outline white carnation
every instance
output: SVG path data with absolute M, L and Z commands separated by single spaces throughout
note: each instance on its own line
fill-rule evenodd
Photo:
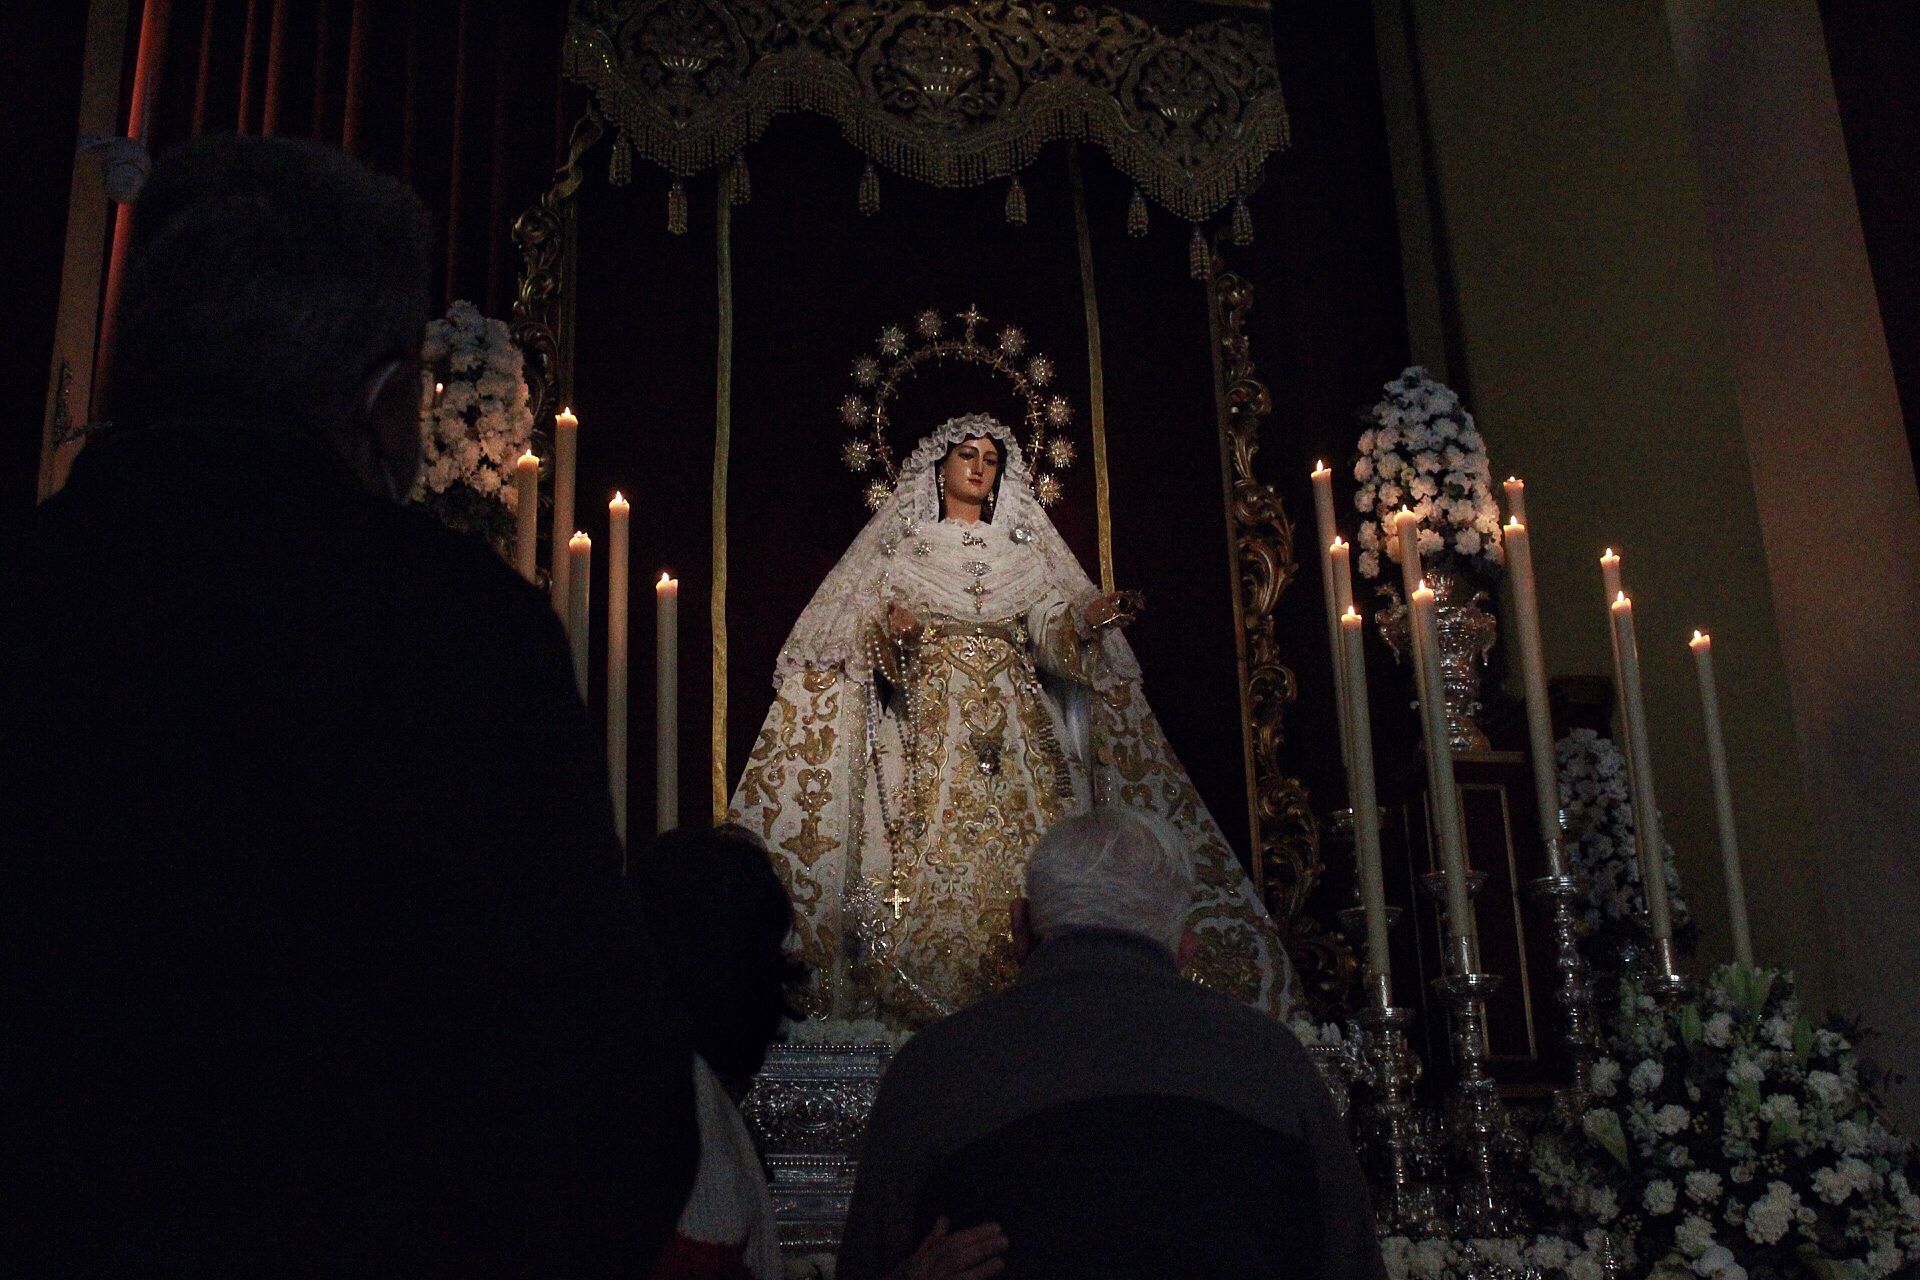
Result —
M 1675 1230 L 1675 1243 L 1688 1257 L 1698 1257 L 1713 1245 L 1713 1229 L 1708 1219 L 1690 1213 Z
M 1799 1198 L 1787 1183 L 1777 1180 L 1769 1183 L 1768 1192 L 1750 1206 L 1745 1217 L 1745 1225 L 1748 1235 L 1758 1243 L 1770 1245 L 1780 1241 L 1793 1224 L 1800 1205 Z
M 1646 1185 L 1643 1194 L 1643 1204 L 1649 1212 L 1655 1215 L 1663 1215 L 1673 1211 L 1677 1203 L 1677 1192 L 1673 1183 L 1665 1178 L 1653 1180 Z
M 1663 1106 L 1653 1114 L 1652 1122 L 1656 1130 L 1664 1136 L 1671 1136 L 1678 1133 L 1687 1127 L 1691 1118 L 1688 1109 L 1678 1104 L 1669 1103 Z
M 1721 1196 L 1723 1189 L 1722 1179 L 1718 1173 L 1708 1170 L 1697 1170 L 1687 1174 L 1684 1181 L 1687 1194 L 1692 1200 L 1704 1204 L 1716 1202 Z
M 1731 1015 L 1724 1011 L 1715 1013 L 1703 1023 L 1702 1038 L 1710 1047 L 1725 1048 L 1731 1041 L 1733 1026 Z
M 1642 1062 L 1635 1067 L 1629 1078 L 1629 1086 L 1635 1094 L 1648 1095 L 1658 1089 L 1663 1080 L 1663 1069 L 1659 1063 L 1649 1059 Z
M 1612 1096 L 1622 1075 L 1622 1067 L 1618 1062 L 1604 1057 L 1593 1064 L 1590 1074 L 1590 1088 L 1593 1093 L 1603 1097 Z

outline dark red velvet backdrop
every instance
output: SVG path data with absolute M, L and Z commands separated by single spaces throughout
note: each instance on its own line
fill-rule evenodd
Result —
M 728 570 L 729 700 L 727 782 L 736 779 L 770 701 L 773 657 L 793 619 L 865 518 L 854 479 L 839 464 L 838 398 L 852 388 L 847 367 L 887 323 L 907 324 L 923 306 L 953 312 L 975 303 L 996 323 L 1018 323 L 1060 366 L 1058 387 L 1077 407 L 1072 435 L 1082 450 L 1055 518 L 1091 574 L 1097 571 L 1087 407 L 1087 347 L 1064 147 L 1049 148 L 1025 176 L 1031 221 L 1016 229 L 1003 220 L 1004 184 L 941 192 L 883 173 L 880 213 L 863 218 L 854 199 L 861 160 L 827 122 L 788 117 L 748 149 L 754 200 L 733 211 L 735 347 Z M 1281 603 L 1281 641 L 1301 678 L 1302 702 L 1289 722 L 1288 767 L 1306 777 L 1322 810 L 1341 801 L 1324 633 L 1306 473 L 1314 456 L 1345 457 L 1358 430 L 1353 415 L 1406 360 L 1397 245 L 1368 18 L 1300 4 L 1275 15 L 1298 140 L 1254 202 L 1258 244 L 1228 251 L 1227 264 L 1255 281 L 1254 352 L 1277 403 L 1259 463 L 1299 519 L 1303 574 Z M 1083 151 L 1104 340 L 1116 580 L 1147 591 L 1150 609 L 1133 633 L 1154 705 L 1207 802 L 1244 855 L 1248 839 L 1228 556 L 1204 289 L 1187 276 L 1187 225 L 1156 211 L 1151 235 L 1136 242 L 1123 233 L 1128 184 L 1094 150 Z M 641 163 L 629 188 L 607 185 L 604 148 L 593 155 L 580 204 L 580 284 L 572 398 L 582 417 L 580 522 L 604 547 L 605 499 L 616 486 L 635 499 L 634 572 L 641 581 L 666 565 L 682 576 L 682 818 L 709 809 L 709 597 L 716 301 L 715 183 L 711 175 L 690 183 L 690 234 L 666 234 L 667 176 Z M 901 448 L 942 417 L 984 405 L 1004 414 L 1015 407 L 977 378 L 923 377 L 896 414 Z M 633 827 L 652 823 L 651 681 L 634 680 Z M 635 670 L 652 668 L 652 601 L 639 590 L 631 619 Z
M 562 0 L 148 0 L 134 6 L 128 96 L 135 129 L 144 126 L 155 154 L 186 138 L 209 132 L 305 137 L 332 143 L 411 185 L 428 205 L 446 239 L 436 276 L 445 299 L 470 298 L 491 315 L 506 314 L 520 267 L 507 233 L 514 218 L 545 189 L 580 101 L 559 81 L 559 47 L 567 8 Z M 103 326 L 102 365 L 111 365 L 111 322 Z M 116 284 L 110 271 L 107 287 L 109 316 Z

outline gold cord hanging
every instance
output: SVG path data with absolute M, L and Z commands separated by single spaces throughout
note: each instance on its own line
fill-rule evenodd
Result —
M 728 171 L 727 199 L 732 205 L 742 205 L 750 202 L 752 197 L 750 172 L 743 153 L 736 155 Z

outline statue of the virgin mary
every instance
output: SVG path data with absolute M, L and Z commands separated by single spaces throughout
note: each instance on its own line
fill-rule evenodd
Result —
M 988 415 L 954 418 L 921 441 L 899 470 L 896 485 L 805 608 L 777 659 L 775 700 L 731 803 L 730 818 L 763 836 L 792 895 L 800 946 L 811 973 L 800 1003 L 812 1018 L 881 1020 L 902 1030 L 926 1024 L 1008 983 L 1015 974 L 1009 904 L 1023 892 L 1027 854 L 1048 826 L 1099 801 L 1151 809 L 1189 849 L 1197 886 L 1190 924 L 1200 943 L 1191 971 L 1197 980 L 1279 1015 L 1292 1003 L 1291 973 L 1272 923 L 1145 702 L 1137 661 L 1119 630 L 1130 620 L 1130 597 L 1099 594 L 1032 493 L 1015 433 Z

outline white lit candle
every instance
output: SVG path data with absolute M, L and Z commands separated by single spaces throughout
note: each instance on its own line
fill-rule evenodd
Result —
M 1392 1004 L 1388 925 L 1380 842 L 1379 812 L 1376 795 L 1368 690 L 1364 662 L 1363 627 L 1360 615 L 1349 605 L 1340 618 L 1344 665 L 1349 674 L 1346 689 L 1350 734 L 1347 764 L 1349 797 L 1353 807 L 1357 872 L 1366 923 L 1369 991 L 1383 1008 Z
M 1421 580 L 1410 596 L 1410 628 L 1413 638 L 1417 689 L 1421 708 L 1430 797 L 1446 885 L 1445 902 L 1451 933 L 1451 955 L 1459 973 L 1472 971 L 1476 966 L 1476 928 L 1469 889 L 1465 845 L 1448 734 L 1439 651 L 1435 593 Z
M 564 609 L 571 597 L 569 593 L 570 569 L 569 558 L 559 554 L 558 550 L 574 525 L 575 480 L 577 460 L 577 439 L 578 419 L 567 407 L 556 415 L 554 433 L 554 483 L 552 528 L 553 532 L 552 599 L 556 609 Z
M 1627 766 L 1629 794 L 1638 792 L 1632 728 L 1623 712 L 1615 718 L 1614 737 Z M 1610 547 L 1605 549 L 1600 560 L 1605 598 L 1609 606 L 1622 594 L 1621 559 Z M 1610 624 L 1609 635 L 1613 680 L 1617 700 L 1623 699 L 1623 676 L 1620 649 L 1617 635 Z M 1620 707 L 1624 708 L 1624 701 L 1619 701 Z
M 616 829 L 623 845 L 627 840 L 628 779 L 628 626 L 630 503 L 617 491 L 609 503 L 608 572 L 607 716 L 606 723 L 609 777 Z
M 677 615 L 678 581 L 663 572 L 656 586 L 656 831 L 663 832 L 677 826 L 678 769 L 677 704 Z
M 1403 595 L 1409 600 L 1424 578 L 1418 537 L 1419 529 L 1418 517 L 1408 509 L 1402 508 L 1390 518 L 1389 534 L 1397 540 L 1400 551 L 1400 565 L 1402 577 Z
M 1731 791 L 1720 718 L 1710 636 L 1696 630 L 1689 644 L 1696 663 L 1714 793 L 1719 839 L 1729 903 L 1729 914 L 1736 960 L 1750 965 L 1754 959 L 1737 840 Z
M 514 560 L 516 569 L 529 584 L 537 580 L 537 533 L 539 472 L 540 460 L 529 450 L 517 460 L 514 473 L 516 526 Z
M 1620 700 L 1631 743 L 1632 779 L 1632 802 L 1641 873 L 1653 937 L 1657 942 L 1671 939 L 1672 932 L 1664 869 L 1664 855 L 1647 734 L 1632 603 L 1623 591 L 1618 593 L 1610 607 L 1612 628 L 1620 660 L 1621 682 Z
M 1343 763 L 1351 770 L 1351 743 L 1350 708 L 1347 693 L 1351 678 L 1347 669 L 1345 648 L 1340 636 L 1339 621 L 1352 606 L 1353 600 L 1349 545 L 1336 536 L 1323 554 L 1323 562 L 1328 565 L 1333 597 L 1329 617 L 1334 623 L 1333 637 L 1337 643 L 1333 651 L 1336 700 Z
M 1525 488 L 1524 481 L 1517 477 L 1510 476 L 1503 483 L 1503 491 L 1507 501 L 1508 512 L 1510 519 L 1519 521 L 1523 526 L 1528 523 L 1525 501 Z
M 1343 762 L 1347 749 L 1345 681 L 1339 621 L 1344 606 L 1339 603 L 1330 548 L 1338 537 L 1333 498 L 1331 469 L 1322 461 L 1317 461 L 1310 475 L 1318 536 L 1324 607 L 1334 676 L 1335 703 L 1340 730 Z
M 1504 530 L 1506 558 L 1514 589 L 1515 627 L 1518 639 L 1537 817 L 1548 858 L 1548 873 L 1558 878 L 1566 874 L 1565 854 L 1561 843 L 1556 752 L 1551 728 L 1542 642 L 1538 614 L 1537 589 L 1531 557 L 1529 529 L 1517 516 L 1509 521 Z
M 569 568 L 567 605 L 565 616 L 565 627 L 569 641 L 578 690 L 584 701 L 588 695 L 589 596 L 591 573 L 591 539 L 585 532 L 575 532 L 567 543 L 567 554 L 563 561 Z

